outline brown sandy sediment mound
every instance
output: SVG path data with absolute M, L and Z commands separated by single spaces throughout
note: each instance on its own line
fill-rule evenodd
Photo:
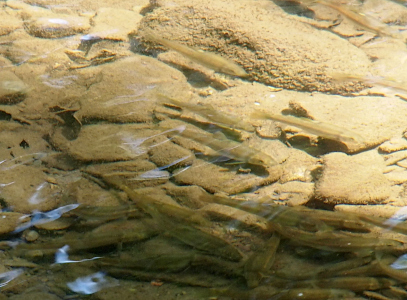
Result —
M 158 7 L 144 17 L 138 30 L 131 34 L 140 36 L 152 29 L 158 36 L 207 51 L 217 52 L 243 66 L 249 74 L 249 79 L 279 87 L 304 91 L 316 91 L 346 94 L 362 89 L 363 85 L 352 82 L 334 82 L 329 75 L 335 72 L 365 74 L 370 63 L 366 54 L 346 41 L 330 33 L 319 30 L 292 18 L 277 7 L 272 5 L 266 9 L 258 6 L 254 3 L 250 6 L 244 1 L 216 1 L 178 0 L 170 5 Z M 148 42 L 148 48 L 153 45 Z

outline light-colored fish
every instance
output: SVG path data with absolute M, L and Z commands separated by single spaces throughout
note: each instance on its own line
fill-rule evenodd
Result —
M 199 51 L 174 41 L 172 41 L 156 36 L 152 31 L 148 31 L 143 37 L 145 39 L 157 43 L 161 44 L 170 49 L 178 52 L 195 62 L 198 63 L 215 71 L 233 76 L 244 77 L 248 75 L 244 69 L 232 61 L 214 53 Z
M 19 276 L 24 273 L 23 269 L 21 268 L 22 269 L 17 269 L 6 272 L 0 273 L 0 278 L 1 282 L 0 284 L 0 288 L 4 287 L 11 281 Z
M 180 101 L 169 97 L 159 93 L 158 96 L 160 101 L 174 105 L 184 110 L 185 109 L 204 117 L 220 127 L 225 128 L 241 129 L 250 132 L 254 132 L 254 127 L 250 124 L 240 119 L 239 117 L 224 113 L 217 110 L 210 105 L 198 105 Z
M 261 111 L 257 111 L 251 115 L 259 119 L 269 119 L 298 127 L 312 134 L 325 138 L 342 142 L 347 143 L 353 143 L 364 144 L 364 139 L 360 135 L 356 133 L 331 124 L 320 122 L 305 118 L 299 118 L 291 116 L 270 114 Z
M 152 216 L 158 218 L 162 215 L 167 217 L 174 221 L 178 221 L 181 225 L 182 223 L 189 224 L 196 224 L 209 227 L 210 223 L 207 219 L 202 216 L 201 213 L 190 209 L 186 207 L 178 206 L 160 201 L 156 200 L 155 199 L 130 188 L 120 179 L 116 177 L 112 176 L 105 176 L 104 179 L 107 182 L 119 188 L 126 193 L 131 200 L 137 204 L 137 206 Z
M 397 92 L 407 95 L 407 83 L 405 82 L 396 81 L 396 80 L 389 78 L 369 76 L 356 75 L 346 74 L 337 74 L 335 73 L 331 75 L 333 79 L 334 79 L 338 81 L 349 81 L 353 80 L 362 82 L 366 84 L 379 86 L 382 87 L 389 88 L 394 91 Z
M 111 177 L 104 177 L 105 181 L 123 190 L 129 197 L 133 201 L 141 208 L 153 217 L 160 227 L 173 237 L 195 248 L 215 254 L 227 259 L 238 261 L 242 258 L 242 254 L 232 245 L 218 237 L 207 232 L 189 225 L 196 224 L 209 228 L 211 224 L 207 219 L 202 216 L 200 212 L 184 207 L 174 205 L 156 200 L 148 196 L 130 188 L 122 182 L 119 178 Z
M 314 1 L 311 1 L 326 6 L 335 10 L 344 16 L 348 19 L 364 29 L 380 36 L 386 36 L 399 39 L 403 39 L 403 37 L 398 30 L 392 28 L 379 20 L 367 15 L 360 12 L 354 11 L 348 8 L 344 5 L 339 5 L 332 1 L 328 0 L 318 0 Z
M 367 256 L 365 257 L 358 257 L 338 262 L 332 263 L 333 264 L 328 263 L 320 266 L 316 266 L 310 269 L 306 268 L 297 272 L 293 272 L 293 270 L 289 268 L 285 269 L 284 268 L 276 271 L 274 274 L 281 278 L 293 280 L 306 280 L 312 278 L 320 278 L 329 277 L 340 276 L 341 272 L 347 272 L 350 270 L 364 266 L 369 263 L 373 260 L 373 256 Z M 309 250 L 314 252 L 316 250 Z
M 244 276 L 247 282 L 248 288 L 254 288 L 258 286 L 263 278 L 269 270 L 274 264 L 275 256 L 280 243 L 280 237 L 278 233 L 274 232 L 271 238 L 265 243 L 263 247 L 256 252 L 251 255 L 247 260 L 244 266 Z
M 393 239 L 380 238 L 374 237 L 365 237 L 362 239 L 357 236 L 353 236 L 333 231 L 313 232 L 306 231 L 289 226 L 285 226 L 279 223 L 274 222 L 270 224 L 271 228 L 279 233 L 284 237 L 292 240 L 297 244 L 313 248 L 327 251 L 346 252 L 359 252 L 369 250 L 384 251 L 391 251 L 391 249 L 397 248 L 403 245 L 403 243 Z
M 172 220 L 164 217 L 160 219 L 163 226 L 163 229 L 167 230 L 168 234 L 182 242 L 195 248 L 232 261 L 240 261 L 243 256 L 240 251 L 231 244 L 217 236 L 209 233 L 208 232 L 192 226 L 182 225 L 178 224 L 174 225 Z
M 186 128 L 182 133 L 179 133 L 180 136 L 193 140 L 211 148 L 212 149 L 219 152 L 222 155 L 233 159 L 251 164 L 265 166 L 270 166 L 278 164 L 272 157 L 262 152 L 247 146 L 241 143 L 230 140 L 226 138 L 220 139 L 216 138 L 213 134 L 207 133 L 198 132 L 191 129 Z

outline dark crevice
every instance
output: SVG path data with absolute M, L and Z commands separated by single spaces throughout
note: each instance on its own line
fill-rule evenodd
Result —
M 296 15 L 301 17 L 305 17 L 310 19 L 314 19 L 315 17 L 315 13 L 304 5 L 301 5 L 300 2 L 293 1 L 277 0 L 273 0 L 273 2 L 281 8 L 287 13 L 292 15 Z
M 12 115 L 7 113 L 3 111 L 0 111 L 0 120 L 3 120 L 8 121 L 12 120 Z

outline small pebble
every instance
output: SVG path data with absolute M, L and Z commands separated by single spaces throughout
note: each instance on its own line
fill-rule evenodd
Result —
M 39 237 L 39 236 L 38 232 L 33 230 L 28 230 L 30 231 L 27 231 L 24 235 L 25 240 L 29 242 L 32 242 L 38 239 Z

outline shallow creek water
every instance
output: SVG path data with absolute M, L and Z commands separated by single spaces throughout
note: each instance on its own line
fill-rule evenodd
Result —
M 407 9 L 402 1 L 372 0 L 335 4 L 325 1 L 205 1 L 189 0 L 85 1 L 14 0 L 1 2 L 0 43 L 0 299 L 314 299 L 407 299 L 407 259 L 406 186 L 407 178 L 407 91 L 406 39 Z

